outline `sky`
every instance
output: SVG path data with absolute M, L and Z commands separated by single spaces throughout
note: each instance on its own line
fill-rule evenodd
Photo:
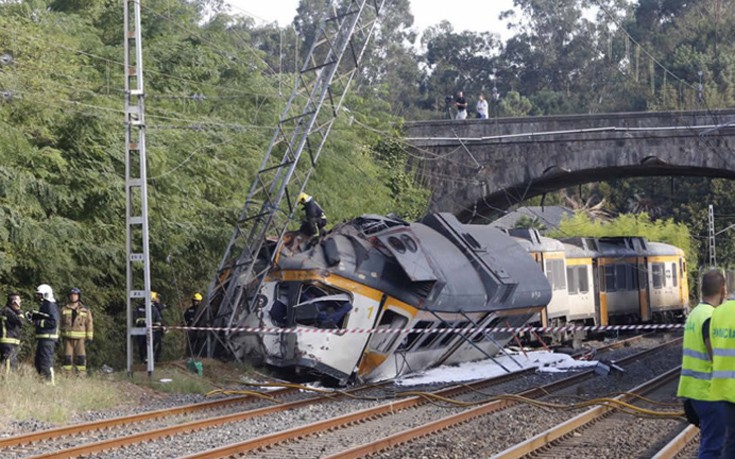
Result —
M 455 31 L 469 30 L 475 32 L 497 32 L 505 39 L 510 35 L 507 30 L 506 25 L 497 19 L 501 11 L 512 9 L 513 0 L 453 0 L 449 2 L 437 0 L 411 0 L 411 9 L 414 16 L 414 26 L 420 31 L 445 19 L 451 23 Z M 225 0 L 234 7 L 233 13 L 245 14 L 253 17 L 257 20 L 268 22 L 276 21 L 282 26 L 290 24 L 294 18 L 299 0 Z

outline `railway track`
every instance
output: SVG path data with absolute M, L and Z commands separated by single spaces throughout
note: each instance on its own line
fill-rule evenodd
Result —
M 234 457 L 281 458 L 294 457 L 355 458 L 364 456 L 472 419 L 505 409 L 516 404 L 513 400 L 505 399 L 485 403 L 460 413 L 447 416 L 448 408 L 426 403 L 417 397 L 368 409 L 251 439 L 238 443 L 186 456 L 187 459 Z M 529 398 L 538 398 L 569 387 L 594 376 L 594 370 L 588 370 L 545 386 L 524 391 L 520 395 Z M 666 347 L 681 343 L 679 338 L 657 347 L 634 354 L 615 362 L 620 365 L 642 358 Z M 405 428 L 400 433 L 385 437 L 385 432 L 393 432 Z M 437 395 L 449 397 L 449 391 L 440 391 Z
M 174 419 L 188 416 L 195 413 L 201 415 L 214 410 L 228 409 L 263 400 L 260 396 L 251 395 L 218 400 L 180 407 L 168 410 L 161 410 L 117 418 L 41 431 L 7 438 L 0 441 L 3 454 L 13 454 L 18 457 L 47 458 L 67 458 L 83 456 L 116 449 L 127 446 L 256 418 L 297 409 L 320 403 L 329 403 L 341 398 L 360 395 L 371 391 L 380 390 L 385 399 L 385 388 L 391 381 L 380 384 L 363 386 L 346 391 L 330 392 L 325 395 L 290 401 L 266 400 L 268 405 L 244 410 L 239 409 L 235 412 L 222 415 L 204 416 L 200 419 L 182 422 Z M 534 369 L 526 369 L 477 383 L 477 388 L 483 388 L 509 381 L 533 373 Z M 270 395 L 282 398 L 298 392 L 297 388 L 281 389 Z M 86 439 L 103 436 L 108 438 L 97 441 L 86 441 Z M 459 392 L 472 390 L 471 386 L 455 389 Z M 393 392 L 392 397 L 402 397 L 401 392 Z M 151 421 L 156 421 L 155 425 L 145 425 Z M 64 445 L 64 449 L 58 449 L 60 444 Z
M 651 457 L 658 450 L 657 445 L 666 444 L 685 425 L 683 420 L 667 419 L 668 420 L 635 419 L 609 405 L 601 405 L 588 410 L 565 422 L 543 432 L 492 457 L 494 459 L 511 459 L 531 457 L 538 458 L 560 458 L 610 457 L 613 448 L 620 457 L 643 458 Z M 670 401 L 674 398 L 680 370 L 679 366 L 631 390 L 631 394 L 646 395 L 660 401 Z M 648 434 L 655 429 L 644 429 L 641 423 L 653 421 L 657 427 L 655 436 L 648 436 L 647 441 L 640 441 L 640 436 L 636 437 L 635 430 L 643 430 Z M 633 395 L 626 394 L 614 398 L 620 401 L 641 405 Z

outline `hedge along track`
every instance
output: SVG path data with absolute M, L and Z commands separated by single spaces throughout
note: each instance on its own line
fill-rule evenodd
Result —
M 391 447 L 448 427 L 465 422 L 473 418 L 505 409 L 518 403 L 510 397 L 505 397 L 439 420 L 423 424 L 414 428 L 330 455 L 329 449 L 332 445 L 362 443 L 370 432 L 392 432 L 390 424 L 394 422 L 392 416 L 427 404 L 427 396 L 417 396 L 411 398 L 344 415 L 303 426 L 255 438 L 242 442 L 186 456 L 186 459 L 206 459 L 238 456 L 250 453 L 251 457 L 263 458 L 268 457 L 280 458 L 287 457 L 314 457 L 309 454 L 316 451 L 316 457 L 343 458 L 356 458 Z M 528 398 L 537 398 L 582 382 L 594 376 L 595 370 L 588 370 L 539 388 L 525 391 L 517 395 Z M 634 361 L 650 354 L 681 342 L 681 337 L 655 347 L 629 356 L 614 363 L 622 364 Z M 455 395 L 460 387 L 436 392 L 432 394 L 431 401 L 437 400 L 438 396 L 447 397 Z M 351 440 L 336 437 L 346 430 L 356 431 Z M 382 424 L 375 428 L 375 423 Z M 409 417 L 414 415 L 408 412 Z
M 140 443 L 232 423 L 315 404 L 331 402 L 338 398 L 358 397 L 360 393 L 377 389 L 390 385 L 393 381 L 386 381 L 382 383 L 362 386 L 346 391 L 324 391 L 326 395 L 285 403 L 219 416 L 192 421 L 95 442 L 83 444 L 32 456 L 33 459 L 48 458 L 72 458 Z M 99 425 L 126 425 L 137 422 L 136 415 L 126 417 L 50 430 L 7 439 L 12 444 L 19 444 L 21 437 L 33 437 L 41 435 L 44 440 L 58 440 L 60 436 L 67 437 L 80 433 L 100 430 Z M 528 375 L 534 372 L 536 368 L 530 368 L 484 380 L 475 384 L 477 389 L 484 388 Z M 162 413 L 171 410 L 161 410 L 142 414 L 147 420 L 157 413 L 159 418 L 166 415 Z M 467 386 L 449 388 L 458 392 L 472 391 L 472 386 Z M 298 390 L 304 386 L 293 386 L 278 392 L 291 393 Z M 378 400 L 401 396 L 400 391 L 388 397 L 369 397 Z M 206 402 L 203 404 L 191 405 L 179 408 L 180 410 L 210 403 Z M 62 432 L 59 437 L 53 434 L 58 431 Z M 84 430 L 73 430 L 80 427 Z

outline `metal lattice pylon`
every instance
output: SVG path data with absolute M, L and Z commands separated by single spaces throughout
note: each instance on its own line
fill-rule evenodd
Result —
M 368 43 L 385 0 L 358 0 L 344 1 L 334 0 L 328 9 L 302 68 L 296 79 L 294 87 L 250 190 L 244 207 L 215 277 L 210 285 L 205 303 L 197 315 L 197 323 L 206 323 L 213 327 L 230 328 L 242 322 L 253 309 L 251 305 L 260 287 L 264 274 L 270 269 L 282 238 L 295 211 L 293 196 L 303 191 L 315 165 Z M 237 333 L 210 333 L 207 340 L 207 355 L 213 355 L 214 338 L 238 359 L 241 346 Z M 276 242 L 275 246 L 264 244 L 267 236 L 273 237 Z M 304 151 L 308 154 L 308 161 L 301 161 Z
M 145 131 L 142 48 L 140 10 L 139 0 L 124 0 L 125 102 L 126 150 L 125 163 L 126 214 L 127 316 L 127 372 L 132 374 L 133 350 L 133 336 L 147 335 L 147 371 L 150 376 L 154 369 L 152 342 L 150 280 L 147 198 L 147 165 L 145 143 Z M 133 301 L 145 301 L 147 327 L 133 327 Z

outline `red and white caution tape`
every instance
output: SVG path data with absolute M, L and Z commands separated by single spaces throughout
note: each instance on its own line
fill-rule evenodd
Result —
M 482 331 L 489 333 L 529 333 L 534 332 L 538 334 L 569 332 L 635 331 L 640 330 L 672 330 L 683 329 L 684 324 L 640 324 L 635 325 L 585 326 L 538 327 L 532 326 L 515 327 L 471 328 L 442 328 L 398 329 L 390 328 L 354 329 L 296 327 L 291 328 L 275 327 L 237 327 L 233 328 L 217 327 L 199 327 L 167 326 L 161 328 L 170 329 L 196 331 L 232 332 L 262 334 L 336 334 L 340 335 L 347 334 L 354 334 L 417 333 L 435 333 L 442 334 L 453 333 L 472 334 Z

